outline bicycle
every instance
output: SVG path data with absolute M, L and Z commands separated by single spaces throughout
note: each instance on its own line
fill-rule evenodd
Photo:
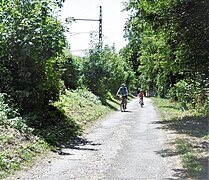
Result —
M 139 103 L 142 108 L 144 104 L 143 101 L 143 100 L 140 96 L 139 101 Z
M 126 106 L 126 99 L 127 101 L 126 97 L 127 99 L 126 95 L 123 96 L 121 95 L 119 96 L 121 101 L 120 104 L 120 108 L 121 112 L 125 112 Z

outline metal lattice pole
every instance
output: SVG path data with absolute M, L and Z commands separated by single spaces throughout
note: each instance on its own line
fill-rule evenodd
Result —
M 100 6 L 100 10 L 99 19 L 99 45 L 102 46 L 102 6 Z

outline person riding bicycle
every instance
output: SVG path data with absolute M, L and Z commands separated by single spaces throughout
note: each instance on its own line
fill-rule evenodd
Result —
M 116 94 L 117 96 L 121 96 L 121 98 L 124 98 L 125 104 L 125 109 L 127 109 L 127 104 L 128 90 L 125 84 L 124 83 L 122 84 L 121 85 L 118 90 Z
M 142 90 L 140 89 L 138 94 L 139 100 L 143 101 L 142 102 L 142 105 L 144 105 L 144 101 L 143 100 L 144 94 Z

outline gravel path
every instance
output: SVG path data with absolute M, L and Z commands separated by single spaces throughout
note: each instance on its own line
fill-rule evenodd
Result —
M 138 103 L 138 99 L 134 99 L 128 103 L 128 107 L 127 112 L 123 112 L 117 111 L 108 116 L 99 123 L 93 127 L 84 135 L 75 139 L 75 142 L 69 144 L 64 148 L 62 150 L 60 154 L 54 153 L 45 158 L 31 169 L 9 178 L 7 179 L 36 180 L 67 180 L 71 179 L 86 180 L 97 180 L 101 179 L 112 180 L 150 180 L 175 179 L 171 166 L 168 162 L 168 158 L 162 157 L 161 152 L 166 140 L 166 135 L 157 122 L 159 119 L 154 109 L 150 99 L 145 98 L 145 105 L 142 109 Z

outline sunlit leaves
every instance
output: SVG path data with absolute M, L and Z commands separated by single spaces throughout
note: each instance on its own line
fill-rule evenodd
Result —
M 86 58 L 84 62 L 82 71 L 83 75 L 83 84 L 87 86 L 94 93 L 101 96 L 105 96 L 107 92 L 112 92 L 110 93 L 114 94 L 118 91 L 117 90 L 121 83 L 129 83 L 133 77 L 132 76 L 132 71 L 131 67 L 127 61 L 123 56 L 119 56 L 115 51 L 113 46 L 112 48 L 111 48 L 107 46 L 101 49 L 96 48 L 90 51 L 89 55 Z
M 182 79 L 195 74 L 192 79 L 201 81 L 201 88 L 209 75 L 208 63 L 209 51 L 208 41 L 209 37 L 208 31 L 209 29 L 209 14 L 208 12 L 209 4 L 207 0 L 202 0 L 198 1 L 192 0 L 139 0 L 132 0 L 125 4 L 126 8 L 125 9 L 130 12 L 130 16 L 129 21 L 127 21 L 126 29 L 131 46 L 139 46 L 138 51 L 138 59 L 140 63 L 139 70 L 141 77 L 141 82 L 143 87 L 158 89 L 158 94 L 164 96 L 166 95 L 166 91 L 176 83 Z
M 54 68 L 57 63 L 57 57 L 63 53 L 63 48 L 65 45 L 64 29 L 60 22 L 53 16 L 54 12 L 53 10 L 54 4 L 48 0 L 27 0 L 17 1 L 10 0 L 1 2 L 0 7 L 0 45 L 1 63 L 0 67 L 3 71 L 0 72 L 1 76 L 1 86 L 0 88 L 1 92 L 7 92 L 16 100 L 21 108 L 33 106 L 36 104 L 42 105 L 50 100 L 56 99 L 59 92 L 58 83 L 59 72 Z

